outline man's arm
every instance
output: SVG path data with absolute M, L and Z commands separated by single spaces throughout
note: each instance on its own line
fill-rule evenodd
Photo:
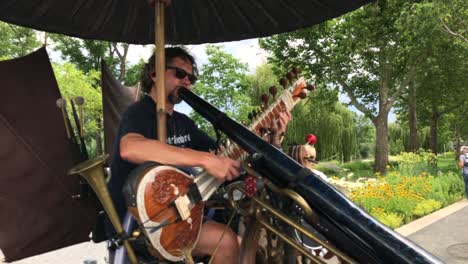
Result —
M 239 162 L 226 157 L 220 157 L 208 152 L 203 152 L 185 148 L 181 148 L 161 143 L 160 141 L 146 138 L 140 134 L 134 133 L 128 133 L 120 140 L 120 154 L 123 159 L 133 163 L 138 164 L 148 161 L 153 161 L 168 165 L 179 166 L 196 166 L 204 168 L 209 173 L 221 181 L 233 179 L 239 175 L 240 162 Z
M 459 163 L 459 167 L 462 168 L 463 168 L 464 164 L 464 161 L 465 159 L 463 155 L 461 157 L 460 155 Z

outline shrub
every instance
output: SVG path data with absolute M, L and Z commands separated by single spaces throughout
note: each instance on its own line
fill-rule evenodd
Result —
M 374 208 L 371 212 L 372 217 L 373 216 L 385 225 L 393 229 L 400 227 L 403 223 L 403 218 L 397 214 L 395 213 L 386 213 L 384 209 L 382 208 L 376 207 L 378 208 Z
M 421 217 L 428 214 L 433 212 L 441 208 L 442 207 L 442 203 L 433 199 L 427 199 L 429 200 L 424 200 L 417 204 L 413 211 L 413 214 L 418 217 Z
M 396 158 L 398 165 L 398 170 L 401 174 L 410 176 L 414 176 L 419 175 L 424 172 L 428 173 L 435 174 L 437 170 L 437 158 L 435 154 L 422 150 L 417 151 L 419 152 L 401 152 Z
M 432 186 L 432 190 L 428 197 L 439 201 L 445 206 L 454 202 L 458 200 L 463 197 L 464 193 L 464 183 L 462 177 L 459 173 L 452 172 L 448 172 L 434 177 L 430 177 L 431 184 Z

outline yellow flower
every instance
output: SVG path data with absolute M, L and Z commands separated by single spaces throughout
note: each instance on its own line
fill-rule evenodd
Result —
M 390 169 L 392 167 L 390 165 L 386 165 L 386 169 Z

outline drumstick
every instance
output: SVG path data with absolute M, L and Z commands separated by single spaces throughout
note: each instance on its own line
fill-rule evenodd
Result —
M 61 110 L 65 126 L 68 139 L 71 139 L 71 136 L 70 129 L 67 122 L 66 105 L 66 100 L 62 98 L 60 98 L 56 100 L 56 104 L 59 109 Z
M 80 96 L 74 98 L 76 104 L 78 105 L 80 114 L 80 133 L 81 137 L 84 137 L 84 112 L 83 108 L 84 102 L 84 98 Z

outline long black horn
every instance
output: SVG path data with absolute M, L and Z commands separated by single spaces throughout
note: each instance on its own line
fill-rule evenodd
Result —
M 336 231 L 342 231 L 346 241 L 351 241 L 354 245 L 350 245 L 330 238 L 331 242 L 340 246 L 349 254 L 361 263 L 444 263 L 415 244 L 382 224 L 375 219 L 330 185 L 280 151 L 266 142 L 242 125 L 233 120 L 216 108 L 186 88 L 179 88 L 179 96 L 197 112 L 222 131 L 252 156 L 268 172 L 263 175 L 274 182 L 283 186 L 288 186 L 296 190 L 320 215 L 325 216 L 325 223 Z M 357 245 L 361 252 L 352 252 Z

